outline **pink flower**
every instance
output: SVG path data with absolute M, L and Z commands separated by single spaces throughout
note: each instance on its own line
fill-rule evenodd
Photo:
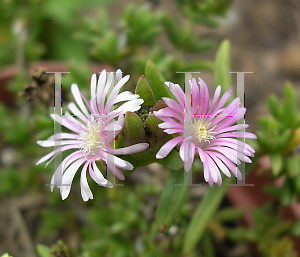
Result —
M 179 85 L 167 81 L 166 84 L 177 99 L 177 102 L 167 97 L 162 98 L 168 107 L 162 109 L 153 113 L 164 122 L 158 125 L 166 134 L 176 134 L 175 137 L 162 146 L 155 158 L 160 159 L 166 157 L 177 144 L 181 144 L 179 154 L 184 163 L 184 168 L 187 172 L 191 169 L 195 154 L 198 153 L 204 167 L 204 179 L 211 186 L 216 182 L 220 187 L 222 183 L 222 178 L 219 169 L 229 178 L 231 175 L 229 169 L 239 180 L 243 179 L 241 173 L 236 166 L 242 161 L 252 163 L 248 156 L 253 157 L 255 152 L 253 148 L 247 144 L 236 139 L 238 137 L 243 138 L 256 139 L 256 135 L 245 132 L 238 132 L 238 130 L 243 130 L 249 126 L 246 124 L 233 125 L 245 116 L 246 109 L 240 106 L 240 99 L 236 98 L 231 104 L 224 108 L 222 108 L 232 94 L 232 88 L 228 89 L 219 101 L 221 86 L 217 87 L 212 101 L 209 107 L 209 94 L 207 86 L 203 80 L 199 77 L 200 91 L 195 79 L 190 80 L 191 92 L 191 106 L 189 105 L 185 94 Z
M 119 158 L 113 155 L 122 155 L 140 152 L 145 150 L 149 144 L 142 143 L 123 148 L 114 149 L 114 139 L 120 133 L 124 126 L 124 113 L 127 111 L 136 111 L 140 109 L 143 100 L 139 99 L 139 95 L 126 91 L 119 94 L 120 89 L 129 80 L 129 75 L 122 78 L 121 70 L 117 70 L 116 77 L 117 83 L 114 87 L 114 78 L 111 72 L 106 79 L 106 72 L 104 69 L 98 78 L 98 85 L 96 74 L 91 77 L 91 98 L 89 103 L 75 83 L 70 88 L 79 108 L 73 103 L 68 104 L 68 109 L 74 114 L 70 115 L 67 111 L 62 117 L 56 114 L 52 114 L 51 117 L 65 127 L 72 131 L 72 133 L 61 133 L 55 134 L 46 140 L 36 142 L 41 146 L 46 147 L 61 146 L 45 156 L 38 161 L 37 165 L 50 159 L 46 166 L 60 153 L 73 148 L 75 151 L 65 158 L 55 171 L 51 181 L 51 192 L 54 186 L 60 188 L 61 195 L 63 200 L 67 198 L 70 192 L 71 184 L 75 174 L 81 165 L 83 165 L 80 182 L 81 188 L 81 194 L 84 201 L 93 199 L 93 195 L 89 187 L 86 176 L 87 169 L 93 180 L 101 186 L 112 187 L 111 183 L 105 179 L 100 170 L 96 165 L 96 161 L 100 162 L 103 168 L 106 163 L 108 169 L 119 179 L 123 180 L 124 176 L 120 169 L 130 170 L 134 168 L 130 163 Z M 114 110 L 114 104 L 124 103 Z M 72 116 L 75 115 L 77 119 Z M 115 118 L 118 118 L 116 122 Z

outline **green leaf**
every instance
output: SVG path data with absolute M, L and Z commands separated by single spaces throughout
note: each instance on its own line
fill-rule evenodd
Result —
M 174 170 L 178 170 L 183 169 L 184 164 L 179 155 L 178 150 L 177 152 L 174 148 L 166 157 L 162 159 L 162 164 L 169 168 L 170 169 Z
M 298 237 L 300 237 L 300 217 L 293 226 L 292 229 L 292 234 Z
M 168 180 L 166 185 L 159 200 L 158 206 L 156 210 L 156 222 L 157 226 L 161 233 L 165 234 L 173 224 L 179 215 L 183 205 L 185 203 L 188 190 L 188 186 L 175 186 L 175 184 L 184 184 L 184 170 L 176 171 L 170 170 Z
M 268 97 L 267 100 L 268 105 L 270 113 L 275 117 L 275 118 L 280 119 L 281 107 L 281 106 L 276 96 L 272 95 Z
M 244 211 L 243 208 L 237 207 L 225 207 L 227 208 L 223 208 L 219 211 L 218 211 L 214 217 L 214 220 L 219 223 L 229 222 L 231 221 L 235 221 L 239 219 L 243 216 Z
M 215 74 L 214 72 L 215 84 L 216 86 L 221 85 L 222 89 L 221 93 L 223 93 L 232 86 L 232 75 L 228 72 L 231 71 L 231 46 L 229 40 L 224 40 L 226 41 L 223 41 L 217 52 L 215 62 Z M 229 101 L 230 103 L 234 98 L 234 96 L 232 95 Z
M 300 169 L 299 160 L 297 158 L 293 157 L 289 157 L 289 159 L 288 157 L 286 161 L 287 171 L 287 175 L 291 178 L 296 178 L 294 177 L 298 176 Z
M 283 165 L 283 160 L 281 155 L 276 153 L 274 154 L 270 154 L 269 157 L 270 155 L 271 165 L 272 172 L 275 178 L 276 177 L 277 177 L 282 169 Z
M 257 235 L 255 231 L 250 229 L 241 227 L 237 227 L 229 231 L 228 234 L 229 239 L 233 241 L 238 243 L 241 242 L 255 242 L 257 239 Z
M 215 246 L 213 242 L 213 240 L 209 232 L 205 232 L 207 233 L 204 233 L 202 241 L 203 249 L 204 256 L 209 257 L 213 257 L 217 256 L 215 254 Z
M 128 146 L 133 145 L 138 143 L 147 142 L 146 136 L 141 119 L 138 115 L 132 112 L 126 112 L 125 116 L 124 129 L 123 142 L 124 146 Z
M 215 46 L 215 42 L 210 40 L 199 40 L 199 39 L 198 35 L 194 33 L 193 27 L 191 22 L 187 21 L 186 23 L 181 26 L 180 27 L 172 16 L 168 15 L 164 15 L 163 18 L 163 22 L 165 26 L 168 35 L 172 44 L 176 47 L 186 51 L 199 53 L 199 52 L 208 50 Z
M 171 98 L 175 100 L 175 98 L 174 96 L 169 89 L 164 83 L 166 81 L 161 74 L 157 69 L 153 62 L 152 62 L 149 60 L 148 60 L 146 65 L 145 72 L 146 78 L 153 92 L 155 100 L 158 101 L 163 97 L 167 97 Z
M 1 256 L 2 257 L 13 257 L 7 253 L 6 253 Z
M 50 250 L 47 246 L 39 244 L 37 246 L 37 251 L 40 257 L 50 257 Z
M 290 179 L 286 178 L 285 182 L 283 186 L 283 192 L 281 196 L 281 201 L 282 205 L 287 206 L 291 205 L 293 198 L 294 194 L 294 190 L 292 182 Z
M 219 187 L 215 185 L 213 187 L 209 188 L 204 197 L 198 206 L 193 216 L 185 236 L 183 250 L 183 254 L 188 254 L 193 250 L 197 243 L 201 238 L 209 222 L 218 208 L 226 192 L 227 192 L 228 184 L 233 182 L 235 178 L 230 176 L 230 178 L 226 177 L 223 181 L 223 186 Z
M 294 128 L 295 123 L 298 117 L 298 107 L 296 95 L 295 91 L 292 85 L 288 82 L 286 82 L 283 90 L 284 98 L 282 113 L 282 118 L 285 122 L 288 127 L 290 128 Z
M 274 147 L 275 151 L 282 151 L 288 147 L 290 143 L 293 138 L 294 135 L 290 129 L 288 129 L 284 131 L 276 140 Z
M 145 77 L 146 76 L 141 76 L 138 81 L 137 84 L 135 91 L 135 93 L 139 95 L 144 101 L 143 106 L 155 106 L 156 102 L 154 98 L 153 92 L 152 91 Z
M 297 193 L 300 193 L 300 174 L 297 175 L 297 176 L 292 179 L 293 183 L 293 185 Z

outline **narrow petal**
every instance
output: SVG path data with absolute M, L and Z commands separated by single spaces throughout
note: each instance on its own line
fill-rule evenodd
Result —
M 178 101 L 181 107 L 184 108 L 185 106 L 184 93 L 180 86 L 179 85 L 175 86 L 172 82 L 166 82 L 165 84 L 169 87 L 170 91 L 171 91 Z
M 199 77 L 200 91 L 200 99 L 201 99 L 198 113 L 203 114 L 201 113 L 206 114 L 207 112 L 207 111 L 209 103 L 209 94 L 207 86 L 205 82 Z
M 165 122 L 158 124 L 158 127 L 162 129 L 166 129 L 177 128 L 181 128 L 183 127 L 182 124 L 179 123 L 173 120 L 169 122 Z
M 224 162 L 224 163 L 238 179 L 239 180 L 243 179 L 242 178 L 242 175 L 240 171 L 236 166 L 235 164 L 230 161 L 232 160 L 230 160 L 225 156 L 219 153 L 215 152 L 214 153 L 218 158 Z
M 199 88 L 195 79 L 196 78 L 192 78 L 190 81 L 191 88 L 192 104 L 191 103 L 192 107 L 192 114 L 194 115 L 198 113 L 199 103 L 200 98 L 199 95 Z
M 64 117 L 62 117 L 57 114 L 50 114 L 51 117 L 54 121 L 59 123 L 69 129 L 79 134 L 80 133 L 82 129 L 78 127 L 79 126 L 75 124 L 68 120 Z
M 103 70 L 100 74 L 98 79 L 97 88 L 97 103 L 98 109 L 100 114 L 103 114 L 104 106 L 104 100 L 106 96 L 106 92 L 107 93 L 104 89 L 105 84 L 106 80 L 106 70 Z
M 70 164 L 78 159 L 83 157 L 81 151 L 76 151 L 65 158 L 57 168 L 53 175 L 51 180 L 50 187 L 51 193 L 53 190 L 54 186 L 58 187 L 59 189 L 62 184 L 62 176 L 64 172 L 64 171 Z
M 188 159 L 184 164 L 184 168 L 186 172 L 189 172 L 191 170 L 194 159 L 195 151 L 195 146 L 192 142 L 189 147 Z
M 257 136 L 254 134 L 247 132 L 233 132 L 229 133 L 225 133 L 217 135 L 216 138 L 220 138 L 235 137 L 244 138 L 253 139 L 257 139 Z
M 109 96 L 107 101 L 107 105 L 111 104 L 112 101 L 113 103 L 113 100 L 119 92 L 119 91 L 129 79 L 130 77 L 131 76 L 127 75 L 121 79 L 115 86 L 111 92 Z
M 246 112 L 246 109 L 244 108 L 240 108 L 237 112 L 233 117 L 229 117 L 225 119 L 220 123 L 217 125 L 216 130 L 220 130 L 226 127 L 228 127 L 232 125 L 238 121 L 243 118 Z
M 52 141 L 46 140 L 44 141 L 37 141 L 37 145 L 38 144 L 43 147 L 51 147 L 58 146 L 69 145 L 73 145 L 78 144 L 79 147 L 79 141 L 77 140 L 66 140 L 62 141 L 64 140 Z
M 101 156 L 100 157 L 108 164 L 116 165 L 117 166 L 123 169 L 130 170 L 134 169 L 133 168 L 132 164 L 120 158 L 108 153 L 104 152 L 102 148 L 100 151 L 101 152 Z
M 77 84 L 72 84 L 71 89 L 73 95 L 78 105 L 82 111 L 86 116 L 87 117 L 88 117 L 89 119 L 90 115 L 85 106 L 82 100 L 82 98 L 79 90 Z
M 35 164 L 38 165 L 43 162 L 44 162 L 49 159 L 56 154 L 60 152 L 62 152 L 70 149 L 74 149 L 78 148 L 78 145 L 69 145 L 61 147 L 57 149 L 56 149 L 43 157 Z
M 107 164 L 108 168 L 114 175 L 115 176 L 120 180 L 124 180 L 125 178 L 124 174 L 123 174 L 119 168 L 114 165 L 114 163 L 112 163 L 108 162 Z
M 183 110 L 178 103 L 177 103 L 172 99 L 165 97 L 162 98 L 164 102 L 165 102 L 168 107 L 180 113 L 183 113 Z
M 161 159 L 167 156 L 175 146 L 179 143 L 183 141 L 183 137 L 181 136 L 174 138 L 170 140 L 160 148 L 160 149 L 156 155 L 157 160 L 158 159 Z
M 114 151 L 115 154 L 120 155 L 124 155 L 136 153 L 141 152 L 145 150 L 149 147 L 149 144 L 145 143 L 141 143 L 133 145 L 127 147 L 115 149 L 111 149 L 111 150 L 108 148 L 109 153 L 110 151 Z
M 131 100 L 124 103 L 115 110 L 115 111 L 124 113 L 128 111 L 134 112 L 139 110 L 141 108 L 141 104 L 145 101 L 142 99 L 133 99 L 135 100 Z
M 210 150 L 215 151 L 217 151 L 225 156 L 229 159 L 234 163 L 238 165 L 240 165 L 240 161 L 237 155 L 237 152 L 235 151 L 232 152 L 231 149 L 230 149 L 226 147 L 221 147 L 211 146 L 213 147 L 208 147 L 204 150 L 206 151 Z
M 93 195 L 88 184 L 86 176 L 87 167 L 89 163 L 85 163 L 85 164 L 82 170 L 81 175 L 80 181 L 81 189 L 81 193 L 82 197 L 85 202 L 89 200 L 89 199 L 93 199 Z
M 85 123 L 88 123 L 88 119 L 86 117 L 77 107 L 73 102 L 72 102 L 68 104 L 68 108 L 74 115 L 80 119 Z
M 227 167 L 226 167 L 220 159 L 216 156 L 214 152 L 209 151 L 205 152 L 215 161 L 217 165 L 227 177 L 231 177 L 231 174 Z
M 134 100 L 138 99 L 139 97 L 139 95 L 138 94 L 134 94 L 129 91 L 125 91 L 119 94 L 114 98 L 113 103 L 114 104 L 125 101 Z
M 85 159 L 83 157 L 72 164 L 65 172 L 62 178 L 62 184 L 60 188 L 61 196 L 62 196 L 62 200 L 65 200 L 68 196 L 70 192 L 72 182 L 75 175 L 75 174 L 80 166 L 85 162 Z
M 216 107 L 214 109 L 215 111 L 221 109 L 227 102 L 231 96 L 232 92 L 233 92 L 233 88 L 232 87 L 230 88 L 224 93 Z
M 188 158 L 188 152 L 189 142 L 188 142 L 184 140 L 183 140 L 181 145 L 180 148 L 179 154 L 181 159 L 182 159 L 183 162 L 186 162 Z
M 155 114 L 158 118 L 163 117 L 171 117 L 175 118 L 181 122 L 183 125 L 183 117 L 177 112 L 169 108 L 165 108 L 161 109 L 159 111 L 155 112 Z
M 211 114 L 219 98 L 221 91 L 221 86 L 219 85 L 215 91 L 210 107 L 208 112 L 206 113 Z
M 95 182 L 100 185 L 106 187 L 111 188 L 113 187 L 112 183 L 105 179 L 103 175 L 99 169 L 98 168 L 95 162 L 92 162 L 93 168 L 92 170 L 91 165 L 89 167 L 89 171 L 90 175 Z
M 196 147 L 197 150 L 200 158 L 203 163 L 205 162 L 205 158 L 203 150 L 199 147 Z
M 184 133 L 184 129 L 180 128 L 176 128 L 178 129 L 165 129 L 164 132 L 168 134 L 183 133 Z
M 237 124 L 239 125 L 230 126 L 220 130 L 216 131 L 219 134 L 226 132 L 233 131 L 241 130 L 245 129 L 249 127 L 249 125 L 245 124 Z
M 209 155 L 205 152 L 204 152 L 207 162 L 207 164 L 209 168 L 209 172 L 212 178 L 214 183 L 217 183 L 218 179 L 218 175 L 217 174 L 219 171 L 216 165 Z
M 90 83 L 91 91 L 91 106 L 93 110 L 93 113 L 97 113 L 98 109 L 96 103 L 96 90 L 97 78 L 96 74 L 93 74 L 91 78 L 91 85 Z
M 78 139 L 79 137 L 79 135 L 78 134 L 66 133 L 58 133 L 56 134 L 55 134 L 51 136 L 46 140 L 48 141 L 49 139 L 49 141 L 61 139 Z

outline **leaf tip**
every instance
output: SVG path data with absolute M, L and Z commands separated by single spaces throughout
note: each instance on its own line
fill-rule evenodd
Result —
M 163 234 L 165 234 L 167 231 L 167 224 L 164 224 L 164 225 L 160 227 L 159 225 L 158 227 L 159 231 Z

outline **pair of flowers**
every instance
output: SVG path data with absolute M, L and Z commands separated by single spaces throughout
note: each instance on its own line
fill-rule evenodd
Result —
M 137 153 L 145 150 L 150 146 L 146 143 L 141 143 L 122 148 L 114 149 L 113 144 L 114 139 L 122 130 L 124 126 L 124 114 L 128 111 L 134 112 L 140 109 L 143 102 L 139 95 L 126 91 L 119 93 L 120 89 L 129 79 L 129 75 L 122 78 L 121 70 L 116 71 L 116 84 L 115 86 L 113 73 L 107 74 L 105 70 L 99 75 L 98 84 L 95 73 L 91 79 L 91 98 L 89 102 L 78 88 L 77 84 L 72 84 L 71 90 L 78 106 L 73 103 L 68 104 L 68 108 L 77 119 L 67 112 L 61 117 L 54 114 L 50 115 L 54 120 L 74 133 L 58 133 L 43 141 L 38 141 L 39 146 L 48 147 L 59 146 L 55 150 L 39 160 L 37 164 L 47 161 L 49 163 L 62 152 L 71 149 L 77 150 L 65 158 L 57 168 L 51 180 L 51 192 L 56 185 L 60 189 L 62 200 L 66 199 L 69 194 L 73 178 L 79 168 L 83 165 L 80 181 L 82 197 L 84 201 L 94 198 L 88 184 L 86 174 L 88 170 L 91 177 L 97 184 L 107 187 L 112 187 L 111 183 L 105 178 L 96 164 L 98 160 L 102 167 L 106 166 L 118 179 L 123 180 L 124 176 L 120 169 L 130 170 L 134 167 L 128 162 L 116 156 Z M 204 81 L 199 78 L 200 90 L 194 78 L 190 82 L 192 95 L 190 106 L 184 93 L 179 85 L 169 82 L 165 82 L 178 101 L 165 97 L 163 99 L 167 107 L 153 113 L 164 122 L 158 125 L 165 133 L 178 135 L 161 147 L 156 156 L 159 159 L 166 157 L 176 145 L 181 144 L 179 154 L 184 163 L 185 172 L 190 170 L 196 153 L 198 153 L 203 164 L 205 181 L 211 186 L 216 182 L 221 187 L 222 181 L 219 169 L 227 176 L 231 176 L 230 171 L 239 179 L 243 178 L 236 166 L 242 161 L 252 162 L 247 156 L 254 156 L 254 149 L 247 144 L 236 139 L 238 137 L 256 139 L 254 134 L 236 131 L 243 130 L 249 126 L 245 124 L 233 125 L 245 115 L 246 109 L 240 106 L 239 97 L 226 107 L 222 108 L 231 96 L 232 88 L 226 91 L 219 101 L 221 87 L 218 85 L 210 106 L 208 89 Z M 115 104 L 121 105 L 114 110 Z

